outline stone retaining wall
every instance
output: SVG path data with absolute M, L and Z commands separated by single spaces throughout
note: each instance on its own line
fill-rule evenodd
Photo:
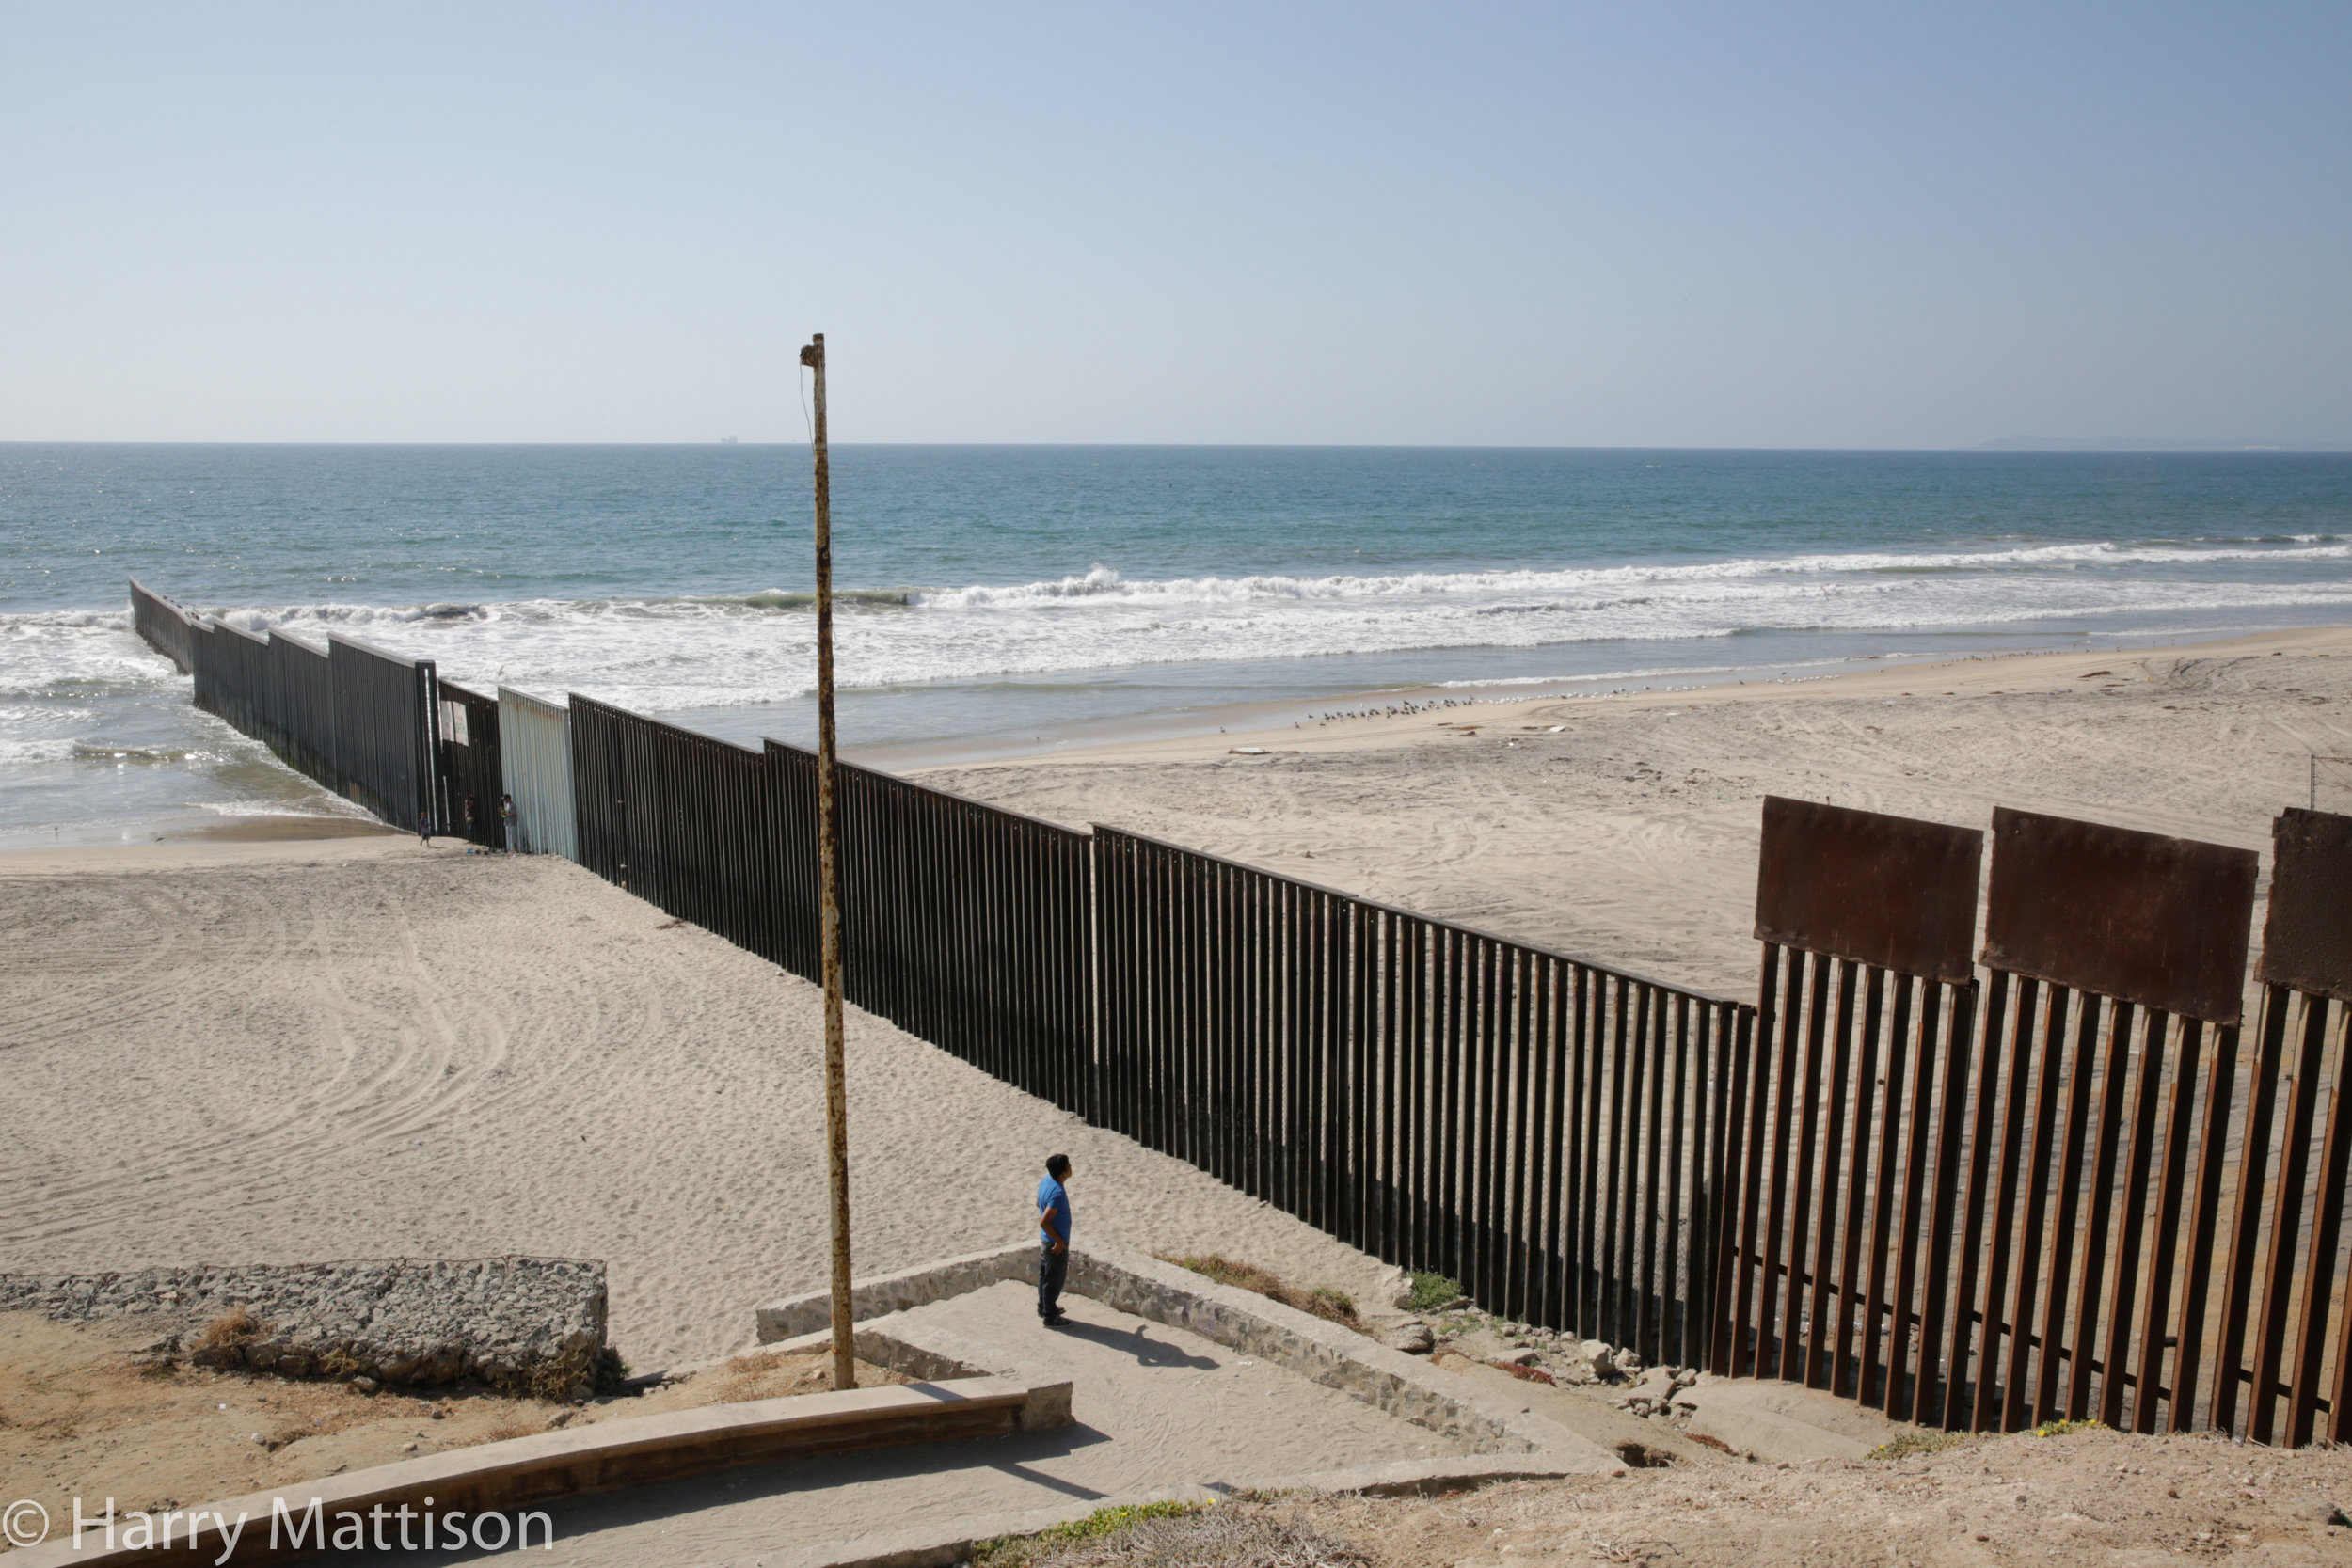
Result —
M 68 1323 L 123 1320 L 152 1323 L 165 1341 L 158 1350 L 213 1366 L 237 1366 L 292 1376 L 370 1377 L 389 1384 L 444 1385 L 470 1378 L 498 1388 L 562 1398 L 618 1376 L 618 1362 L 606 1344 L 607 1303 L 604 1265 L 599 1261 L 510 1257 L 465 1260 L 386 1259 L 296 1265 L 193 1266 L 84 1275 L 0 1275 L 0 1311 L 27 1310 Z
M 1248 1291 L 1221 1285 L 1176 1265 L 1108 1243 L 1072 1243 L 1067 1289 L 1119 1310 L 1200 1335 L 1338 1390 L 1400 1418 L 1457 1438 L 1480 1454 L 1542 1454 L 1579 1469 L 1607 1469 L 1622 1463 L 1612 1453 L 1494 1391 L 1349 1330 Z M 887 1331 L 895 1313 L 1009 1280 L 1033 1280 L 1038 1249 L 1024 1243 L 852 1282 L 852 1316 L 859 1323 L 858 1354 L 868 1354 L 866 1323 Z M 812 1350 L 826 1340 L 830 1296 L 820 1291 L 762 1304 L 755 1311 L 760 1341 Z M 994 1372 L 983 1356 L 957 1355 Z

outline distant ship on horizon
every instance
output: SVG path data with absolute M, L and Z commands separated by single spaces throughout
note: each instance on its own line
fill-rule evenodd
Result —
M 720 438 L 719 444 L 727 445 L 739 444 L 739 437 L 732 436 Z

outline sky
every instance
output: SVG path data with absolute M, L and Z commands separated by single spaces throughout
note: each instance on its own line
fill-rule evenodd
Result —
M 2352 7 L 2342 4 L 1221 5 L 125 5 L 0 3 L 0 440 L 402 441 L 803 440 L 796 346 L 828 334 L 834 437 L 846 441 L 1376 443 L 1605 446 L 1952 447 L 2019 436 L 2352 441 Z

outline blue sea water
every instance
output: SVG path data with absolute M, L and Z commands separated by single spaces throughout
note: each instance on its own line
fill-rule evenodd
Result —
M 1824 670 L 1840 660 L 2206 637 L 2352 618 L 2352 455 L 2291 453 L 2150 454 L 1531 450 L 846 446 L 833 454 L 844 743 L 886 760 L 998 754 L 1123 729 L 1213 728 L 1246 703 L 1261 717 L 1360 705 L 1359 693 L 1436 684 L 1486 694 Z M 187 684 L 129 633 L 126 576 L 246 627 L 344 632 L 436 659 L 453 679 L 596 696 L 739 738 L 808 736 L 813 663 L 807 451 L 792 447 L 0 446 L 0 846 L 143 837 L 191 816 L 334 808 L 321 794 L 186 703 Z

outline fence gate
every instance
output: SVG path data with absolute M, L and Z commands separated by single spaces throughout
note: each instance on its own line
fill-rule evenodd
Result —
M 2352 1439 L 2352 1313 L 2338 1294 L 2348 1278 L 2343 1228 L 2348 1161 L 2352 1161 L 2352 1110 L 2344 1102 L 2352 1050 L 2346 1028 L 2352 995 L 2352 816 L 2289 808 L 2274 824 L 2273 876 L 2259 978 L 2264 1005 L 2243 1132 L 2235 1212 L 2220 1319 L 2210 1425 L 2266 1444 L 2299 1448 L 2318 1436 L 2339 1444 Z M 2280 1089 L 2288 1101 L 2283 1127 L 2275 1125 Z
M 579 860 L 568 712 L 565 707 L 502 686 L 498 689 L 501 770 L 503 792 L 512 795 L 516 806 L 516 841 L 507 847 L 516 852 L 555 855 Z
M 444 679 L 436 682 L 439 705 L 437 758 L 442 832 L 495 850 L 507 847 L 499 802 L 504 788 L 501 738 L 501 708 L 498 701 Z M 467 809 L 469 800 L 473 809 L 469 820 Z
M 1712 1367 L 1720 1374 L 1774 1376 L 1833 1390 L 1909 1419 L 1934 1375 L 1949 1266 L 1956 1118 L 1964 1099 L 1977 987 L 1970 961 L 1983 836 L 1979 832 L 1774 797 L 1765 800 L 1756 934 L 1765 942 L 1755 1063 L 1737 1061 L 1730 1091 L 1725 1212 L 1717 1227 L 1720 1255 Z

